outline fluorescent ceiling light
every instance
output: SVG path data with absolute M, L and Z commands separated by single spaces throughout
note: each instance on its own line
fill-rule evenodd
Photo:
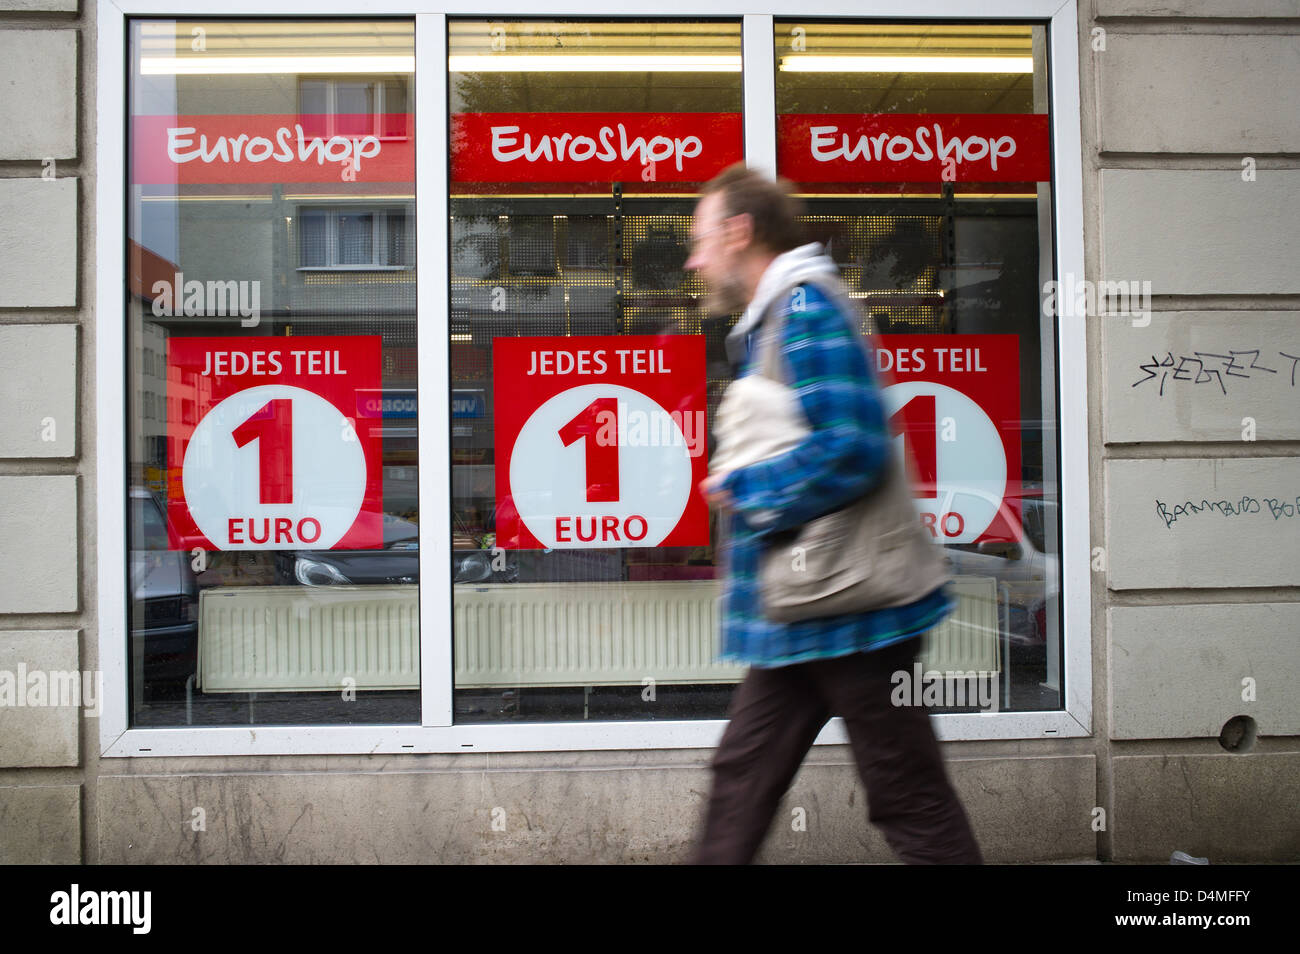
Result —
M 140 75 L 210 75 L 243 74 L 368 74 L 412 73 L 414 69 L 414 55 L 256 56 L 224 56 L 209 54 L 198 56 L 144 56 L 140 62 Z
M 455 54 L 448 57 L 450 72 L 741 72 L 741 54 L 634 54 L 618 55 L 554 54 Z
M 461 54 L 448 57 L 451 72 L 741 72 L 740 54 L 641 54 L 613 55 L 553 54 Z M 140 75 L 353 74 L 413 73 L 414 55 L 316 56 L 208 56 L 144 56 L 140 62 Z M 791 72 L 1032 73 L 1034 60 L 1029 56 L 858 56 L 802 55 L 782 57 L 780 69 Z
M 850 56 L 816 55 L 787 55 L 782 58 L 780 70 L 794 72 L 932 73 L 1033 73 L 1033 56 L 898 56 L 876 55 Z

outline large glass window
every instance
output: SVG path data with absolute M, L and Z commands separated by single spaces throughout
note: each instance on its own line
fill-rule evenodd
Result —
M 413 100 L 414 29 L 411 21 L 134 20 L 130 23 L 128 251 L 129 628 L 133 726 L 419 722 L 417 427 Z
M 729 322 L 703 319 L 696 302 L 704 288 L 683 270 L 692 209 L 700 183 L 743 155 L 740 23 L 736 22 L 453 20 L 449 29 L 451 125 L 451 327 L 455 721 L 721 718 L 740 669 L 716 663 L 715 569 L 709 513 L 695 486 L 705 473 L 708 410 L 728 378 L 721 346 Z
M 995 685 L 999 709 L 1034 710 L 1061 708 L 1060 564 L 1055 389 L 1056 327 L 1040 306 L 1040 288 L 1052 274 L 1052 196 L 1044 26 L 912 24 L 778 20 L 775 29 L 778 171 L 796 183 L 808 206 L 809 234 L 826 245 L 870 321 L 887 407 L 918 478 L 916 503 L 923 523 L 947 550 L 959 602 L 956 614 L 928 638 L 925 668 L 938 672 L 978 673 Z
M 710 422 L 731 374 L 722 341 L 737 317 L 705 314 L 702 282 L 683 268 L 699 186 L 731 162 L 773 163 L 805 199 L 808 239 L 823 242 L 861 306 L 899 443 L 916 471 L 918 518 L 948 551 L 959 610 L 927 639 L 924 668 L 980 677 L 1004 711 L 1060 710 L 1064 698 L 1056 358 L 1060 330 L 1041 303 L 1052 270 L 1053 194 L 1045 25 L 774 19 L 774 88 L 745 82 L 740 18 L 498 19 L 447 17 L 447 98 L 423 103 L 447 151 L 449 182 L 424 183 L 427 212 L 449 185 L 447 230 L 423 252 L 449 264 L 445 315 L 426 313 L 425 360 L 448 358 L 449 381 L 417 381 L 414 19 L 128 19 L 126 213 L 127 600 L 131 727 L 421 723 L 419 590 L 446 607 L 451 626 L 424 634 L 440 668 L 450 655 L 454 723 L 644 721 L 722 718 L 743 668 L 718 663 L 716 525 L 696 487 L 707 470 Z M 450 539 L 420 540 L 418 446 L 421 402 L 449 427 Z M 772 96 L 775 141 L 745 144 L 743 106 Z M 451 579 L 419 579 L 420 544 L 451 549 Z M 426 724 L 443 726 L 446 682 L 427 693 Z

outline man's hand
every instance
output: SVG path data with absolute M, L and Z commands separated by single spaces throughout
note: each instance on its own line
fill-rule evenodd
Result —
M 733 503 L 729 493 L 721 487 L 725 480 L 725 475 L 710 475 L 701 481 L 699 485 L 701 491 L 704 495 L 712 509 L 732 509 Z

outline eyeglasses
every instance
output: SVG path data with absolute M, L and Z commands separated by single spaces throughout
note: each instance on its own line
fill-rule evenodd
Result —
M 726 221 L 702 232 L 690 236 L 687 243 L 687 250 L 689 255 L 693 256 L 698 253 L 702 239 L 706 236 L 723 228 L 727 225 Z

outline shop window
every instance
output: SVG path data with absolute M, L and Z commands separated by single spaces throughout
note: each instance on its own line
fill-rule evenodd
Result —
M 1062 708 L 1061 562 L 1056 431 L 1056 325 L 1040 308 L 1040 286 L 1052 273 L 1052 187 L 1044 26 L 1027 25 L 923 24 L 777 20 L 774 28 L 779 172 L 795 182 L 807 205 L 809 236 L 825 244 L 867 317 L 888 407 L 918 478 L 916 503 L 923 522 L 947 552 L 961 602 L 948 628 L 958 627 L 965 650 L 961 670 L 982 672 L 998 686 L 998 709 L 1035 710 Z
M 125 513 L 126 570 L 101 569 L 101 594 L 126 594 L 125 630 L 106 596 L 101 655 L 126 660 L 130 706 L 104 723 L 112 752 L 236 751 L 232 733 L 119 732 L 188 726 L 397 726 L 402 749 L 457 751 L 533 746 L 533 729 L 501 731 L 481 723 L 715 720 L 723 717 L 742 669 L 717 663 L 715 526 L 695 488 L 707 465 L 708 425 L 731 375 L 722 341 L 737 317 L 702 309 L 705 287 L 683 264 L 699 186 L 734 160 L 777 168 L 805 198 L 808 238 L 822 242 L 861 305 L 898 440 L 919 478 L 918 518 L 947 547 L 960 596 L 958 612 L 923 657 L 924 666 L 970 672 L 993 679 L 1000 709 L 1042 712 L 1047 732 L 1086 733 L 1087 713 L 1063 708 L 1061 489 L 1056 385 L 1079 369 L 1055 365 L 1066 334 L 1041 312 L 1038 292 L 1053 274 L 1053 218 L 1058 212 L 1048 139 L 1047 25 L 746 18 L 764 43 L 773 21 L 775 83 L 742 74 L 740 18 L 501 19 L 423 14 L 437 50 L 445 25 L 447 95 L 422 102 L 435 150 L 447 149 L 448 179 L 425 184 L 426 261 L 444 261 L 446 307 L 426 308 L 416 323 L 414 19 L 126 19 L 126 190 L 99 190 L 101 221 L 119 221 L 129 290 L 122 358 L 99 368 L 108 405 L 125 364 L 127 388 L 123 487 L 104 483 L 100 514 Z M 420 402 L 448 429 L 450 533 L 421 540 Z M 659 745 L 659 731 L 624 725 L 586 734 L 574 725 L 549 729 L 542 744 L 581 749 L 593 740 Z M 451 630 L 424 633 L 433 668 L 449 676 L 422 687 L 418 592 L 451 614 Z M 959 732 L 1001 737 L 1024 731 L 1025 720 L 958 720 Z M 372 750 L 351 732 L 310 733 L 323 752 Z M 420 580 L 420 544 L 450 553 L 450 574 Z M 257 751 L 289 751 L 307 733 L 257 734 Z M 447 380 L 417 380 L 417 358 L 446 360 Z M 714 726 L 674 726 L 672 740 L 705 745 Z M 1077 103 L 1055 99 L 1067 140 Z M 1077 175 L 1062 198 L 1067 222 L 1077 212 Z M 99 299 L 113 300 L 117 267 L 98 280 Z M 774 115 L 748 117 L 741 108 L 775 100 Z M 106 182 L 117 162 L 109 148 L 98 166 Z
M 521 21 L 464 19 L 449 21 L 452 192 L 450 229 L 455 721 L 465 722 L 720 718 L 742 669 L 718 663 L 713 611 L 716 572 L 710 516 L 694 486 L 704 474 L 707 412 L 729 378 L 720 345 L 734 316 L 703 317 L 697 303 L 704 287 L 683 269 L 691 215 L 700 183 L 743 156 L 740 23 L 733 21 Z M 601 414 L 617 416 L 645 437 L 611 446 L 597 441 L 596 422 Z
M 176 21 L 130 20 L 127 244 L 134 267 L 127 313 L 128 367 L 128 636 L 132 726 L 394 724 L 420 721 L 418 598 L 419 541 L 414 225 L 414 142 L 409 137 L 415 25 L 409 20 Z

